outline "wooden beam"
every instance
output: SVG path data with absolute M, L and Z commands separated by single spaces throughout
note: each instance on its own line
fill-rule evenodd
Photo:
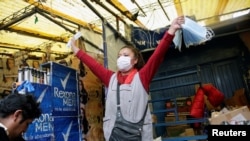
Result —
M 26 49 L 27 47 L 20 45 L 11 44 L 7 43 L 0 43 L 1 50 L 2 49 L 4 48 L 9 49 L 22 50 Z
M 218 15 L 222 15 L 228 3 L 228 0 L 220 0 L 217 5 L 218 6 L 214 8 L 217 10 L 215 10 L 213 15 L 217 15 L 219 16 L 215 16 L 212 18 L 208 19 L 204 21 L 206 24 L 206 25 L 210 25 L 211 24 L 220 22 L 220 16 Z
M 54 41 L 63 43 L 67 43 L 69 39 L 70 38 L 66 37 L 55 36 L 51 34 L 49 34 L 46 32 L 40 32 L 42 31 L 38 32 L 37 30 L 31 30 L 33 29 L 17 26 L 13 26 L 7 29 L 10 31 L 15 32 L 30 36 L 35 37 L 36 37 L 40 38 Z
M 146 29 L 146 26 L 139 21 L 138 19 L 134 19 L 133 14 L 117 0 L 105 0 L 118 10 L 124 15 L 132 21 L 138 25 L 138 26 Z
M 86 28 L 90 28 L 94 31 L 99 32 L 97 33 L 102 33 L 102 30 L 98 27 L 94 25 L 88 23 L 82 20 L 78 19 L 66 14 L 51 8 L 45 5 L 42 5 L 37 2 L 35 1 L 37 0 L 25 0 L 26 2 L 35 6 L 40 9 L 45 11 L 49 13 L 53 13 L 53 15 L 61 17 L 70 21 L 77 24 L 82 26 Z
M 182 16 L 183 14 L 183 12 L 181 2 L 180 0 L 174 0 L 174 3 L 176 10 L 178 16 Z

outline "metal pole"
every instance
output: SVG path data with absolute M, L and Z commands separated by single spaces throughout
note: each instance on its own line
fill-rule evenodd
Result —
M 106 36 L 105 27 L 104 25 L 106 24 L 105 20 L 99 12 L 86 0 L 82 0 L 82 2 L 83 2 L 97 15 L 102 21 L 102 25 L 103 35 L 102 33 L 103 40 L 103 44 L 104 58 L 104 65 L 107 69 L 108 68 L 108 64 L 107 53 L 107 49 Z

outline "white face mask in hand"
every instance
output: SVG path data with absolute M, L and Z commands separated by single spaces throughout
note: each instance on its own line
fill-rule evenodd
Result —
M 128 56 L 120 56 L 117 60 L 117 66 L 119 70 L 119 71 L 124 72 L 125 72 L 132 68 L 131 62 L 131 58 Z

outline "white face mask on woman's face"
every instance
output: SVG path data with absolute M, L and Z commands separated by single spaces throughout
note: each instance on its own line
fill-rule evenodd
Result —
M 131 59 L 129 56 L 120 56 L 117 60 L 117 66 L 119 71 L 124 72 L 125 72 L 131 69 L 132 68 Z

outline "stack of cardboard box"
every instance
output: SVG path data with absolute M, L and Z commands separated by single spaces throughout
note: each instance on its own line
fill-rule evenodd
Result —
M 248 121 L 250 120 L 250 112 L 248 107 L 246 106 L 242 106 L 242 107 L 231 110 L 226 109 L 228 108 L 223 108 L 220 112 L 212 113 L 212 115 L 210 119 L 209 117 L 209 121 L 211 125 L 220 125 L 224 122 L 226 122 L 233 125 L 243 124 L 243 122 Z

